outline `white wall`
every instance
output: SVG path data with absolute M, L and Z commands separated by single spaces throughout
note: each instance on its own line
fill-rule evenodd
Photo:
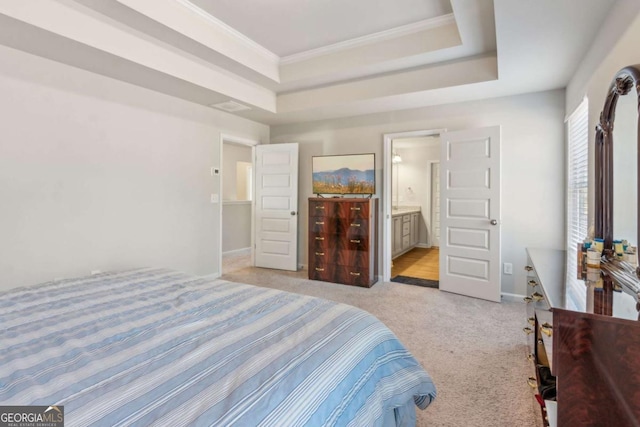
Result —
M 450 130 L 498 125 L 502 125 L 502 260 L 514 264 L 514 275 L 502 275 L 502 292 L 522 295 L 527 293 L 523 268 L 526 262 L 525 247 L 564 248 L 564 172 L 565 168 L 564 131 L 565 98 L 563 89 L 545 92 L 362 116 L 354 118 L 271 127 L 271 143 L 300 142 L 300 217 L 307 218 L 306 197 L 311 196 L 311 182 L 310 159 L 312 155 L 363 152 L 376 152 L 377 195 L 382 196 L 382 175 L 389 172 L 381 170 L 382 158 L 383 134 L 417 130 L 446 128 Z M 306 222 L 300 220 L 299 259 L 306 261 Z
M 222 239 L 222 254 L 229 253 L 241 250 L 250 249 L 251 245 L 251 227 L 252 203 L 249 201 L 228 201 L 223 203 L 223 209 L 222 213 L 223 217 Z
M 223 188 L 222 194 L 223 200 L 246 200 L 246 198 L 238 198 L 238 187 L 237 162 L 246 162 L 251 163 L 252 148 L 250 146 L 234 144 L 225 142 L 223 145 L 223 161 L 222 174 L 223 178 L 222 182 Z
M 220 181 L 210 175 L 210 166 L 219 166 L 220 133 L 231 134 L 262 141 L 269 140 L 269 127 L 221 112 L 8 48 L 0 46 L 0 108 L 2 126 L 0 154 L 0 290 L 65 277 L 88 274 L 92 270 L 106 270 L 145 266 L 168 267 L 198 274 L 218 274 L 220 204 L 210 204 L 210 193 L 220 193 Z

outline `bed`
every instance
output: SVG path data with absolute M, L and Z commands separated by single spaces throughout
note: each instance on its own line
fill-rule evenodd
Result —
M 0 405 L 64 405 L 65 426 L 109 425 L 215 426 L 409 426 L 415 424 L 415 407 L 425 409 L 437 395 L 429 375 L 388 328 L 370 314 L 354 307 L 317 298 L 216 279 L 204 278 L 164 269 L 139 269 L 58 281 L 0 293 Z

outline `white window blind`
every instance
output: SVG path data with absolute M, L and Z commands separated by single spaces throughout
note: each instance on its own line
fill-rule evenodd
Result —
M 577 288 L 584 288 L 584 284 L 577 279 L 577 244 L 586 238 L 588 231 L 588 101 L 586 97 L 583 101 L 567 120 L 567 143 L 568 147 L 567 154 L 567 199 L 567 283 L 571 286 Z

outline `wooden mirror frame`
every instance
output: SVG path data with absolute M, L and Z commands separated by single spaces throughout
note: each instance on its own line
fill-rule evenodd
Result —
M 600 123 L 596 126 L 595 149 L 595 195 L 594 228 L 595 236 L 604 239 L 604 255 L 610 258 L 613 254 L 613 167 L 613 133 L 616 107 L 619 97 L 627 94 L 635 87 L 638 109 L 637 160 L 639 171 L 636 178 L 640 187 L 640 65 L 624 67 L 616 74 L 610 86 L 600 118 Z M 640 247 L 640 197 L 638 197 L 637 222 L 637 233 L 634 244 Z

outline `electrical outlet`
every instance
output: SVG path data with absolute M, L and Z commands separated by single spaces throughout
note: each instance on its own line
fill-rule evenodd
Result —
M 513 274 L 513 265 L 510 263 L 504 263 L 503 266 L 503 270 L 504 274 L 510 275 Z
M 101 273 L 101 270 L 92 270 L 90 274 L 92 275 L 96 275 Z

